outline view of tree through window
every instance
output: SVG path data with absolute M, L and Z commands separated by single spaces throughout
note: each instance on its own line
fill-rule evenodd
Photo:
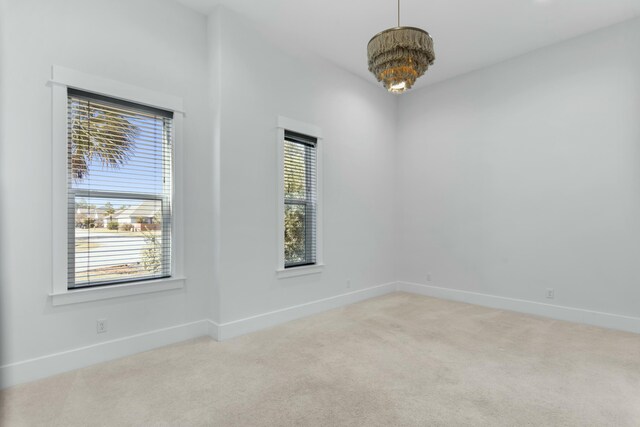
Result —
M 285 188 L 284 241 L 285 268 L 300 265 L 306 265 L 315 263 L 315 226 L 316 198 L 316 159 L 315 140 L 307 137 L 289 133 L 285 133 L 284 152 L 284 184 Z
M 170 218 L 171 170 L 171 113 L 131 104 L 69 89 L 68 112 L 69 223 L 74 225 L 69 234 L 69 258 L 68 279 L 69 287 L 88 286 L 119 282 L 170 276 L 171 223 Z

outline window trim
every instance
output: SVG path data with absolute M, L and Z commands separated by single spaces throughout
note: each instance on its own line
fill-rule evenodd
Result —
M 182 159 L 182 137 L 184 109 L 182 99 L 174 96 L 161 93 L 54 65 L 49 83 L 52 89 L 52 248 L 52 280 L 50 297 L 54 306 L 173 289 L 183 288 L 185 281 L 183 266 L 183 246 L 184 226 L 183 222 Z M 67 88 L 81 90 L 125 101 L 174 112 L 173 123 L 173 145 L 172 228 L 172 277 L 84 288 L 68 289 L 67 276 L 68 253 L 67 249 L 69 228 L 67 209 L 68 186 L 67 177 Z
M 278 115 L 277 124 L 277 176 L 277 228 L 278 253 L 276 272 L 277 278 L 285 278 L 318 273 L 322 272 L 324 266 L 323 251 L 323 168 L 322 150 L 324 143 L 322 132 L 320 127 Z M 309 136 L 316 139 L 316 204 L 316 264 L 285 267 L 284 250 L 284 220 L 285 204 L 284 179 L 284 146 L 285 130 Z

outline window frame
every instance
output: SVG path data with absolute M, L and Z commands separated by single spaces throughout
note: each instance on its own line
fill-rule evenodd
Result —
M 74 207 L 68 211 L 78 212 L 75 203 L 76 197 L 111 199 L 154 201 L 160 203 L 163 220 L 161 224 L 164 235 L 171 236 L 172 193 L 166 190 L 172 188 L 173 181 L 172 177 L 173 169 L 173 150 L 169 153 L 171 168 L 169 175 L 172 179 L 164 184 L 164 189 L 162 193 L 127 192 L 112 190 L 97 190 L 74 188 L 69 184 L 72 176 L 68 175 L 68 185 L 69 203 L 74 202 Z M 106 286 L 167 278 L 172 277 L 172 263 L 162 263 L 162 273 L 157 277 L 146 277 L 138 278 L 124 277 L 120 280 L 110 280 L 86 284 L 78 284 L 74 269 L 75 261 L 75 248 L 70 243 L 75 241 L 76 231 L 74 218 L 70 216 L 68 220 L 68 240 L 69 244 L 67 252 L 68 266 L 68 279 L 67 283 L 68 289 L 78 289 L 91 287 Z M 122 108 L 132 112 L 137 111 L 146 114 L 153 114 L 164 116 L 169 112 L 171 117 L 169 134 L 171 138 L 169 147 L 173 148 L 173 113 L 165 110 L 161 110 L 147 106 L 103 96 L 84 91 L 80 91 L 67 87 L 67 96 L 91 101 L 98 101 L 116 108 Z M 67 118 L 69 118 L 70 111 L 68 106 Z M 162 151 L 164 157 L 166 152 L 163 146 Z M 73 276 L 73 284 L 68 280 Z M 163 221 L 167 217 L 170 221 Z M 161 246 L 163 253 L 165 248 Z M 170 260 L 172 254 L 168 254 Z M 163 158 L 162 163 L 167 160 Z M 161 259 L 165 259 L 163 254 Z
M 323 182 L 322 151 L 324 143 L 321 129 L 317 126 L 285 117 L 279 115 L 277 127 L 277 153 L 278 165 L 277 193 L 278 199 L 277 206 L 278 260 L 276 270 L 276 274 L 278 278 L 292 277 L 322 272 L 324 266 L 323 253 Z M 316 139 L 315 145 L 316 155 L 316 195 L 315 218 L 316 237 L 315 241 L 316 249 L 316 258 L 314 264 L 286 265 L 284 254 L 285 245 L 284 238 L 285 229 L 284 225 L 286 200 L 284 188 L 284 153 L 285 131 L 305 135 Z M 299 200 L 295 204 L 301 204 Z
M 305 220 L 304 228 L 305 240 L 305 254 L 312 253 L 316 254 L 313 247 L 315 242 L 313 238 L 315 223 L 317 207 L 317 193 L 315 199 L 310 196 L 310 191 L 305 191 L 305 199 L 295 198 L 288 198 L 285 192 L 284 198 L 285 212 L 287 205 L 304 206 Z M 294 133 L 288 129 L 285 129 L 284 138 L 284 145 L 288 142 L 301 145 L 312 148 L 316 155 L 316 164 L 317 162 L 317 139 L 311 137 L 307 135 L 296 134 L 287 137 L 287 133 Z M 315 170 L 314 165 L 311 165 L 310 159 L 305 155 L 305 190 L 309 188 L 311 181 L 309 174 L 309 170 Z M 284 269 L 315 265 L 317 261 L 315 256 L 313 262 L 306 259 L 304 261 L 293 263 L 287 263 L 285 258 Z M 306 141 L 307 137 L 311 140 Z
M 182 132 L 184 111 L 182 99 L 177 97 L 54 65 L 49 83 L 52 90 L 52 269 L 51 301 L 53 306 L 181 288 L 184 287 L 185 280 L 183 268 L 183 243 L 184 229 L 182 216 L 183 208 L 182 179 Z M 173 182 L 171 196 L 172 205 L 171 226 L 171 277 L 118 283 L 92 287 L 68 288 L 68 237 L 73 225 L 69 223 L 67 210 L 68 204 L 67 118 L 68 112 L 67 96 L 69 88 L 83 91 L 141 105 L 173 112 L 172 171 Z

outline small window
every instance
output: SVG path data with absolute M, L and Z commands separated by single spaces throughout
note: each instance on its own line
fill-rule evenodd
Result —
M 67 96 L 68 140 L 67 162 L 68 182 L 68 289 L 171 277 L 172 189 L 172 129 L 173 113 L 68 88 Z
M 316 250 L 317 192 L 317 138 L 285 130 L 284 135 L 284 267 L 289 268 L 316 264 Z

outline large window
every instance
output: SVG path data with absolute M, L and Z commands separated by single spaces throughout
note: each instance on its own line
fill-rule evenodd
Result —
M 316 233 L 317 211 L 317 173 L 316 138 L 285 130 L 284 135 L 284 267 L 289 268 L 316 264 Z
M 171 277 L 172 191 L 172 131 L 173 113 L 68 88 L 67 132 L 68 212 L 68 256 L 67 281 L 69 289 Z

